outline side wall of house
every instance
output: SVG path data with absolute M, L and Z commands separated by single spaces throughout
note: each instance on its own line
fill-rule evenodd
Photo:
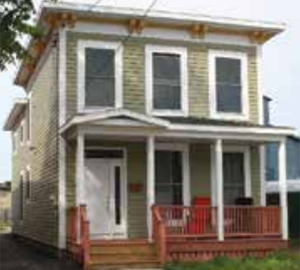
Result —
M 240 52 L 245 52 L 248 56 L 248 70 L 249 78 L 248 85 L 249 91 L 248 95 L 250 112 L 250 121 L 257 124 L 259 120 L 259 103 L 257 75 L 257 70 L 256 51 L 255 47 L 249 47 L 233 45 L 220 45 L 199 43 L 159 40 L 151 38 L 141 38 L 131 37 L 123 46 L 123 89 L 124 107 L 130 110 L 136 111 L 141 113 L 145 113 L 145 44 L 151 44 L 173 46 L 182 46 L 188 48 L 188 89 L 189 111 L 189 116 L 208 118 L 210 113 L 209 102 L 209 76 L 208 57 L 210 49 L 217 50 Z M 120 37 L 109 35 L 72 32 L 68 32 L 67 37 L 67 117 L 69 118 L 76 113 L 77 109 L 77 40 L 121 41 Z
M 13 233 L 41 242 L 50 246 L 57 246 L 58 234 L 58 205 L 57 201 L 58 195 L 58 104 L 57 77 L 57 50 L 54 46 L 50 51 L 49 55 L 40 69 L 31 87 L 31 96 L 30 101 L 31 105 L 31 139 L 18 147 L 18 153 L 13 158 Z M 31 196 L 27 199 L 25 198 L 26 190 L 26 176 L 24 177 L 23 194 L 23 220 L 20 216 L 20 190 L 21 186 L 20 181 L 20 172 L 28 170 L 28 166 L 30 169 L 30 186 Z

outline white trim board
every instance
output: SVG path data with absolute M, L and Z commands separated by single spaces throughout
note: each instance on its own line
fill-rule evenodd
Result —
M 189 31 L 185 30 L 175 29 L 166 29 L 151 27 L 147 27 L 139 34 L 132 33 L 131 38 L 153 38 L 161 40 L 170 40 L 183 42 L 188 42 L 192 44 L 220 44 L 237 45 L 251 47 L 257 46 L 251 42 L 249 38 L 245 36 L 235 35 L 228 35 L 212 33 L 208 33 L 202 38 L 193 38 Z M 82 22 L 80 21 L 76 23 L 75 27 L 68 30 L 68 31 L 73 32 L 97 34 L 112 35 L 123 37 L 128 36 L 128 30 L 127 26 L 123 25 L 119 25 L 106 23 L 98 23 Z
M 86 48 L 94 48 L 111 50 L 115 50 L 115 57 L 114 61 L 115 65 L 115 101 L 114 108 L 121 108 L 123 105 L 123 45 L 119 42 L 96 41 L 92 40 L 78 40 L 77 47 L 77 55 L 78 59 L 77 68 L 77 76 L 78 80 L 77 87 L 77 96 L 78 94 L 77 108 L 78 112 L 93 112 L 98 111 L 105 108 L 100 106 L 94 107 L 87 107 L 85 103 L 85 52 Z
M 187 47 L 176 47 L 162 46 L 147 44 L 145 47 L 145 98 L 146 110 L 147 114 L 157 115 L 162 116 L 188 116 L 188 81 L 187 58 Z M 181 94 L 181 110 L 172 110 L 166 109 L 167 110 L 157 109 L 153 108 L 153 57 L 152 59 L 154 53 L 171 54 L 180 56 L 180 70 Z
M 248 58 L 247 53 L 231 51 L 209 50 L 208 62 L 209 74 L 209 89 L 210 111 L 210 115 L 212 118 L 230 120 L 249 120 L 249 96 L 248 98 L 249 93 L 248 86 L 249 82 L 248 73 Z M 235 59 L 240 60 L 241 66 L 241 81 L 242 87 L 241 92 L 242 90 L 241 97 L 241 107 L 242 111 L 239 113 L 218 112 L 217 108 L 217 100 L 216 77 L 216 58 L 222 58 Z

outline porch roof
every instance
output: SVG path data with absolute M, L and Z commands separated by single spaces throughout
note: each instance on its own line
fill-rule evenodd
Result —
M 109 110 L 95 113 L 79 114 L 75 116 L 65 125 L 60 129 L 60 133 L 63 134 L 73 127 L 79 127 L 82 132 L 103 135 L 139 136 L 147 136 L 151 134 L 160 137 L 204 138 L 209 139 L 219 138 L 230 139 L 236 139 L 262 141 L 276 141 L 293 134 L 295 132 L 292 128 L 275 126 L 266 126 L 250 123 L 252 122 L 242 122 L 219 120 L 203 118 L 189 117 L 157 117 L 143 114 L 123 109 Z

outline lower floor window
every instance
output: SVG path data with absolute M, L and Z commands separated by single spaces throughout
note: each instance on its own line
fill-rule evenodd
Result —
M 244 153 L 225 153 L 223 157 L 224 184 L 224 203 L 227 205 L 232 205 L 236 204 L 236 200 L 239 198 L 244 197 L 245 184 L 244 171 Z
M 178 151 L 166 151 L 160 150 L 155 152 L 155 180 L 156 204 L 163 205 L 183 205 L 183 186 L 182 163 L 182 153 Z

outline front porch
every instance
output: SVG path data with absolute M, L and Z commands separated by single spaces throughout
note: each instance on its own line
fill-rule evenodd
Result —
M 67 168 L 69 201 L 67 227 L 68 249 L 82 260 L 86 267 L 96 264 L 116 263 L 112 247 L 123 244 L 125 248 L 120 251 L 120 264 L 127 261 L 131 267 L 145 263 L 162 264 L 171 260 L 205 260 L 218 256 L 260 256 L 286 247 L 288 238 L 287 221 L 285 159 L 284 136 L 261 128 L 217 128 L 210 127 L 210 131 L 189 130 L 171 131 L 160 123 L 138 123 L 122 119 L 114 119 L 92 126 L 78 126 L 76 132 L 70 134 L 67 158 L 71 165 Z M 264 144 L 269 141 L 278 141 L 280 145 L 279 157 L 280 193 L 281 203 L 280 207 L 266 206 L 264 186 L 265 181 Z M 144 250 L 144 245 L 146 250 L 142 257 L 134 252 L 129 252 L 131 247 Z M 94 255 L 95 249 L 102 254 Z M 124 128 L 124 123 L 130 126 Z

